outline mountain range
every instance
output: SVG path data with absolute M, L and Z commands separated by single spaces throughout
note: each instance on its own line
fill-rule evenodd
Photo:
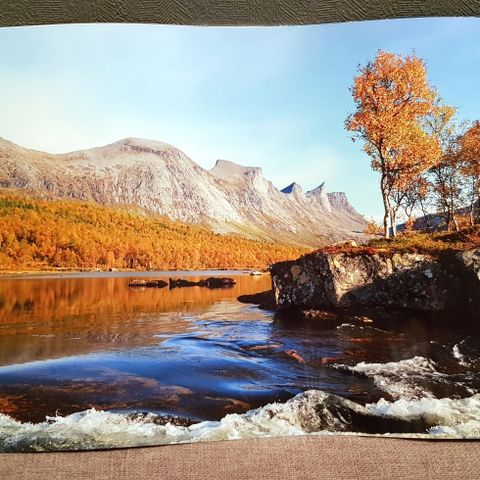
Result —
M 350 204 L 343 192 L 326 193 L 325 183 L 306 193 L 296 182 L 280 191 L 264 177 L 260 167 L 245 167 L 226 160 L 218 160 L 211 170 L 201 167 L 180 150 L 168 144 L 156 141 L 133 138 L 128 138 L 106 146 L 63 154 L 52 154 L 24 148 L 0 137 L 0 187 L 26 190 L 42 196 L 89 200 L 102 204 L 128 204 L 140 206 L 146 210 L 183 222 L 206 225 L 218 233 L 236 233 L 250 238 L 313 247 L 336 241 L 361 237 L 367 222 Z

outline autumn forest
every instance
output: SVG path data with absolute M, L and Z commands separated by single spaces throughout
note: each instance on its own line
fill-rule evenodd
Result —
M 94 203 L 71 200 L 49 200 L 27 195 L 23 192 L 5 190 L 0 193 L 0 270 L 11 270 L 93 269 L 172 270 L 184 270 L 224 268 L 264 268 L 277 261 L 295 258 L 304 253 L 304 249 L 249 240 L 233 235 L 219 235 L 199 226 L 192 226 L 169 220 L 134 207 L 102 206 Z

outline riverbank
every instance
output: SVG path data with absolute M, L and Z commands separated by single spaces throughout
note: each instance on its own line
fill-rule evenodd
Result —
M 257 270 L 249 268 L 231 269 L 226 269 L 210 268 L 212 269 L 192 270 L 154 270 L 150 271 L 129 269 L 99 270 L 101 269 L 64 269 L 42 270 L 29 270 L 7 271 L 0 271 L 0 279 L 40 277 L 50 278 L 59 277 L 76 277 L 80 276 L 91 277 L 108 277 L 112 276 L 135 277 L 153 277 L 161 275 L 180 275 L 197 276 L 230 274 L 237 275 L 247 275 Z

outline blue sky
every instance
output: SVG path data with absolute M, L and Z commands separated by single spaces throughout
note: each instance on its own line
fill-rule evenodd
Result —
M 378 216 L 382 211 L 378 188 L 378 175 L 372 171 L 359 143 L 352 143 L 344 127 L 344 120 L 354 107 L 349 91 L 357 66 L 373 58 L 379 48 L 399 53 L 414 52 L 426 61 L 430 79 L 447 103 L 457 106 L 460 119 L 480 119 L 480 19 L 439 19 L 394 20 L 316 26 L 237 28 L 183 27 L 148 25 L 80 25 L 12 28 L 0 29 L 0 136 L 27 147 L 57 153 L 103 145 L 130 136 L 156 139 L 175 145 L 207 169 L 219 158 L 263 168 L 265 176 L 281 189 L 294 180 L 308 190 L 326 180 L 328 191 L 345 191 L 357 209 L 368 216 Z

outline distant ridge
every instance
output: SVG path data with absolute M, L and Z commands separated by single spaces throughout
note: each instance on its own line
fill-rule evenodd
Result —
M 211 170 L 204 169 L 181 151 L 168 143 L 136 138 L 127 138 L 105 146 L 62 154 L 50 154 L 24 148 L 4 139 L 0 139 L 0 188 L 18 188 L 44 195 L 94 201 L 103 204 L 132 204 L 179 221 L 205 225 L 220 233 L 232 232 L 250 238 L 295 245 L 315 247 L 330 242 L 361 237 L 367 221 L 350 204 L 344 193 L 326 193 L 324 184 L 305 194 L 299 184 L 293 183 L 281 191 L 265 178 L 260 167 L 247 167 L 225 160 L 218 160 Z

